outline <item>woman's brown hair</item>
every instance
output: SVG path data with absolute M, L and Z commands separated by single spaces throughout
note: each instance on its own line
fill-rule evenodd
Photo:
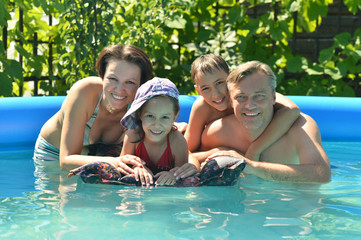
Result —
M 96 69 L 100 77 L 103 79 L 106 71 L 107 65 L 110 59 L 123 60 L 130 63 L 136 64 L 141 70 L 141 85 L 147 81 L 151 78 L 152 74 L 152 70 L 153 70 L 151 61 L 150 61 L 149 57 L 144 51 L 137 47 L 132 45 L 121 45 L 119 44 L 117 45 L 110 46 L 103 49 L 98 57 L 96 64 Z

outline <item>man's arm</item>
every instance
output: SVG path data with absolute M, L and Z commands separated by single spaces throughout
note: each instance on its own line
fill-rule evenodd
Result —
M 249 147 L 245 155 L 248 158 L 258 161 L 261 153 L 285 134 L 289 130 L 293 123 L 297 120 L 300 115 L 300 110 L 298 106 L 293 102 L 289 99 L 281 94 L 276 93 L 276 97 L 275 112 L 274 116 L 272 120 L 265 130 Z
M 300 164 L 285 164 L 265 162 L 258 162 L 246 159 L 247 165 L 244 172 L 253 174 L 265 180 L 285 181 L 294 182 L 302 182 L 325 183 L 330 181 L 331 172 L 329 160 L 322 146 L 319 129 L 313 119 L 303 114 L 304 117 L 293 126 L 291 131 L 289 144 L 295 144 Z

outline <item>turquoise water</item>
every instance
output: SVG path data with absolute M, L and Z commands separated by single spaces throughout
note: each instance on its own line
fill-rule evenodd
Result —
M 75 178 L 68 179 L 57 172 L 43 173 L 41 169 L 36 169 L 35 176 L 31 149 L 7 150 L 0 150 L 0 164 L 1 168 L 0 183 L 0 239 L 169 239 L 343 239 L 361 239 L 361 142 L 323 142 L 332 164 L 332 182 L 322 185 L 267 182 L 253 176 L 242 176 L 237 186 L 225 187 L 174 188 L 169 187 L 143 188 L 124 186 L 98 185 L 85 184 Z

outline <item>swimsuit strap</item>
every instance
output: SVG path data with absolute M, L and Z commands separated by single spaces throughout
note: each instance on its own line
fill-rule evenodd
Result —
M 103 92 L 102 92 L 99 99 L 96 107 L 91 117 L 86 124 L 85 128 L 84 137 L 83 146 L 89 145 L 89 139 L 90 131 L 96 118 L 99 111 L 100 102 L 101 102 L 103 96 Z

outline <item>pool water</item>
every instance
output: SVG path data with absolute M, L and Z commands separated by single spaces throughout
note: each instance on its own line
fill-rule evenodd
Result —
M 0 239 L 151 239 L 317 239 L 360 239 L 361 233 L 361 142 L 323 142 L 332 164 L 332 182 L 323 185 L 282 183 L 265 181 L 253 176 L 242 176 L 238 184 L 231 187 L 208 187 L 176 188 L 168 187 L 144 188 L 125 186 L 99 185 L 86 184 L 75 178 L 68 179 L 58 171 L 45 173 L 43 168 L 35 170 L 32 159 L 32 149 L 0 150 L 1 171 L 0 180 Z M 53 166 L 44 166 L 49 169 Z

